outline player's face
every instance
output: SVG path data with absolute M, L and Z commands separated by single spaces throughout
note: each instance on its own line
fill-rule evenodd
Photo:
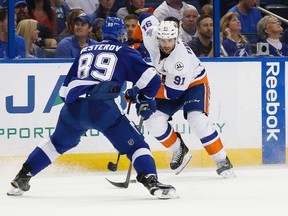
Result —
M 175 38 L 171 39 L 159 39 L 161 38 L 158 39 L 159 45 L 161 50 L 166 53 L 169 54 L 172 52 L 175 46 L 176 40 Z

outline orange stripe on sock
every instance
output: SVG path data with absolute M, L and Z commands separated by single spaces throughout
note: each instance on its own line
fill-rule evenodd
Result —
M 223 147 L 223 146 L 222 142 L 220 138 L 219 138 L 214 142 L 209 145 L 203 147 L 205 148 L 205 149 L 209 155 L 213 155 L 219 152 Z
M 163 146 L 166 146 L 164 147 L 168 148 L 173 145 L 176 141 L 177 140 L 177 136 L 175 132 L 173 130 L 169 138 L 163 142 L 161 142 Z

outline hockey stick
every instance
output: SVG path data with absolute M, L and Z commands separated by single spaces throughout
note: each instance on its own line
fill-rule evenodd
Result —
M 115 164 L 112 162 L 111 161 L 109 162 L 107 167 L 109 168 L 107 169 L 113 172 L 115 172 L 117 170 L 121 154 L 118 152 L 117 159 L 116 163 Z M 127 110 L 127 115 L 129 115 L 131 106 L 131 102 L 132 103 L 130 99 Z
M 106 180 L 112 184 L 113 185 L 120 188 L 128 188 L 129 184 L 130 183 L 134 183 L 137 181 L 135 180 L 130 180 L 131 175 L 132 171 L 132 162 L 130 162 L 128 170 L 126 177 L 126 180 L 123 182 L 114 182 L 106 178 Z M 140 132 L 143 124 L 143 119 L 141 116 L 140 121 L 138 127 L 138 128 Z

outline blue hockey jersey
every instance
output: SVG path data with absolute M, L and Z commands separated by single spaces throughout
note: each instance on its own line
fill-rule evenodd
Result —
M 136 50 L 129 48 L 128 46 L 117 41 L 103 41 L 103 42 L 83 48 L 76 58 L 67 75 L 63 85 L 60 90 L 60 95 L 66 103 L 71 103 L 79 97 L 88 93 L 96 85 L 104 81 L 116 81 L 121 88 L 125 81 L 130 81 L 142 91 L 142 93 L 149 97 L 154 97 L 157 93 L 160 81 L 160 77 L 153 66 L 147 64 Z

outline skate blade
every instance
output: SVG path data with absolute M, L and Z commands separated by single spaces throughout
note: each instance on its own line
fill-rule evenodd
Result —
M 182 164 L 176 169 L 175 174 L 178 175 L 186 166 L 189 162 L 191 160 L 192 156 L 190 153 L 188 153 L 184 156 Z
M 221 173 L 220 172 L 220 176 L 221 176 L 225 179 L 231 179 L 236 177 L 236 176 L 233 170 L 231 169 L 227 170 L 226 170 Z
M 13 187 L 12 185 L 10 189 L 7 193 L 7 195 L 10 196 L 19 196 L 23 195 L 24 191 L 23 191 L 19 188 L 17 188 Z
M 153 195 L 157 197 L 159 199 L 175 199 L 180 197 L 176 194 L 176 189 L 174 188 L 170 188 L 168 189 L 159 189 L 155 191 Z

